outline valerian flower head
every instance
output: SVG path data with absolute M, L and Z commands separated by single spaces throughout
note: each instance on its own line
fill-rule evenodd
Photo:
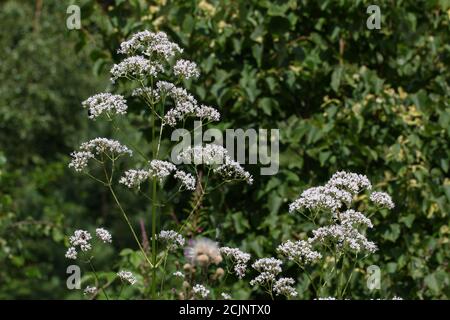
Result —
M 68 166 L 69 168 L 73 168 L 76 172 L 80 172 L 84 170 L 88 165 L 89 160 L 95 157 L 95 156 L 92 152 L 88 151 L 75 151 L 70 154 L 72 158 L 72 159 Z
M 77 252 L 75 247 L 69 247 L 69 248 L 66 253 L 65 256 L 68 259 L 76 260 L 77 258 Z
M 277 295 L 283 295 L 287 297 L 294 297 L 298 294 L 296 290 L 291 286 L 295 284 L 295 283 L 294 279 L 290 278 L 281 278 L 277 280 L 273 286 L 273 290 L 276 294 Z
M 335 187 L 341 189 L 346 190 L 354 194 L 356 194 L 366 189 L 371 191 L 372 186 L 370 182 L 367 177 L 367 176 L 359 174 L 353 173 L 349 173 L 344 171 L 340 171 L 335 173 L 326 184 L 326 187 Z
M 269 258 L 264 258 L 256 260 L 252 265 L 252 267 L 256 270 L 260 272 L 267 272 L 275 275 L 279 274 L 282 270 L 281 268 L 282 262 L 281 260 L 271 257 Z
M 174 250 L 178 248 L 183 247 L 185 243 L 185 241 L 184 237 L 175 231 L 171 230 L 162 230 L 157 237 L 160 240 L 165 242 L 166 243 L 169 250 Z
M 176 63 L 173 68 L 174 75 L 183 79 L 198 78 L 200 74 L 200 73 L 197 67 L 196 63 L 183 59 L 179 59 Z
M 370 195 L 370 200 L 376 205 L 380 207 L 384 207 L 389 209 L 393 209 L 395 207 L 394 202 L 393 202 L 391 197 L 387 193 L 381 192 L 372 192 Z
M 93 286 L 95 287 L 87 286 L 84 290 L 83 294 L 86 295 L 92 295 L 96 293 L 97 293 L 98 290 L 97 287 Z
M 235 273 L 238 277 L 240 279 L 242 279 L 245 275 L 247 264 L 251 257 L 250 254 L 241 251 L 240 249 L 236 248 L 225 247 L 221 247 L 220 250 L 221 254 L 230 259 L 234 266 L 233 266 Z
M 177 271 L 173 273 L 173 276 L 184 279 L 185 277 L 184 273 L 181 272 L 181 271 Z
M 191 262 L 189 263 L 197 264 L 202 266 L 206 266 L 212 264 L 219 264 L 223 259 L 220 253 L 217 243 L 207 238 L 198 238 L 190 241 L 189 245 L 185 250 L 185 254 L 186 258 Z
M 231 300 L 232 298 L 230 294 L 222 292 L 221 295 L 224 300 Z
M 121 144 L 116 140 L 104 138 L 96 138 L 87 142 L 81 143 L 80 150 L 93 153 L 98 155 L 104 153 L 110 154 L 111 158 L 115 158 L 121 155 L 127 154 L 131 156 L 133 152 L 125 146 Z
M 359 225 L 362 225 L 372 229 L 373 225 L 370 219 L 365 216 L 360 212 L 358 212 L 352 209 L 350 209 L 345 211 L 338 214 L 338 219 L 341 223 L 343 225 L 347 225 L 350 227 L 355 227 Z
M 150 166 L 149 173 L 151 177 L 153 177 L 157 178 L 162 182 L 164 178 L 168 177 L 172 172 L 176 171 L 176 166 L 172 163 L 167 161 L 159 160 L 153 160 L 150 162 Z
M 151 61 L 142 56 L 132 56 L 113 66 L 110 72 L 111 74 L 111 81 L 114 82 L 119 78 L 138 79 L 144 79 L 148 77 L 156 77 L 160 73 L 164 72 L 164 68 L 159 62 Z
M 192 191 L 196 189 L 196 180 L 192 174 L 188 173 L 185 172 L 181 170 L 177 170 L 175 174 L 174 173 L 174 178 L 179 180 L 181 183 L 182 188 L 183 188 L 187 190 L 191 190 Z
M 207 298 L 210 292 L 206 287 L 200 284 L 196 284 L 192 289 L 194 294 L 195 295 L 204 299 Z
M 117 275 L 122 281 L 130 283 L 132 285 L 136 284 L 137 282 L 137 280 L 135 276 L 134 276 L 132 272 L 123 270 L 117 273 Z
M 346 191 L 338 189 L 334 187 L 326 187 L 320 186 L 318 187 L 313 187 L 303 191 L 299 198 L 297 199 L 289 205 L 289 212 L 297 211 L 305 209 L 314 210 L 318 210 L 318 209 L 334 211 L 338 210 L 345 202 L 349 204 L 352 200 L 351 194 Z
M 74 247 L 79 247 L 83 251 L 87 251 L 91 250 L 91 246 L 90 241 L 92 238 L 91 234 L 87 231 L 83 230 L 77 230 L 73 233 L 75 234 L 69 238 L 69 240 L 70 244 Z
M 136 96 L 144 98 L 144 100 L 150 101 L 151 103 L 156 104 L 160 99 L 161 98 L 158 90 L 153 89 L 150 87 L 145 87 L 141 88 L 137 88 L 133 90 L 132 95 L 132 96 Z
M 243 180 L 250 184 L 253 182 L 253 178 L 249 172 L 245 171 L 239 163 L 233 160 L 228 155 L 227 150 L 221 146 L 216 144 L 206 144 L 205 146 L 197 145 L 199 146 L 189 147 L 179 153 L 177 159 L 186 164 L 203 164 L 209 166 L 216 166 L 212 171 L 227 180 Z
M 306 264 L 310 264 L 316 262 L 322 258 L 321 254 L 313 249 L 311 244 L 303 240 L 299 240 L 295 242 L 289 240 L 278 246 L 277 251 L 281 254 L 285 256 L 290 260 L 302 265 Z
M 162 32 L 154 33 L 147 30 L 140 32 L 136 33 L 128 40 L 121 43 L 118 53 L 129 55 L 140 54 L 150 57 L 157 57 L 169 60 L 177 54 L 182 53 L 183 50 L 175 43 L 170 41 L 166 33 Z
M 314 237 L 307 239 L 311 243 L 319 243 L 326 244 L 330 242 L 335 243 L 338 249 L 343 250 L 348 249 L 358 253 L 362 251 L 366 251 L 372 253 L 376 251 L 377 249 L 376 245 L 370 241 L 362 234 L 357 230 L 351 226 L 343 224 L 341 225 L 333 224 L 335 225 L 324 226 L 312 231 Z
M 123 176 L 119 179 L 119 183 L 123 184 L 129 188 L 132 188 L 139 187 L 142 182 L 146 181 L 149 177 L 149 171 L 147 170 L 141 170 L 131 169 L 124 172 L 124 176 Z
M 97 228 L 96 230 L 96 234 L 97 236 L 102 242 L 107 243 L 111 243 L 112 241 L 112 237 L 110 232 L 103 228 Z
M 94 119 L 100 116 L 101 114 L 106 113 L 109 118 L 115 114 L 123 115 L 126 114 L 127 108 L 126 101 L 124 97 L 120 95 L 114 95 L 110 93 L 100 93 L 93 96 L 82 102 L 83 108 L 88 108 L 89 112 L 89 118 Z

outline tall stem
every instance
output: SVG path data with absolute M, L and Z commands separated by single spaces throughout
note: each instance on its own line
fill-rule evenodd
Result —
M 150 262 L 150 261 L 135 232 L 128 217 L 122 207 L 111 185 L 109 185 L 109 189 L 117 205 L 132 233 L 134 238 L 140 249 L 145 259 L 149 264 L 152 268 L 155 265 Z
M 156 201 L 157 197 L 156 193 L 157 189 L 157 182 L 156 177 L 153 177 L 152 184 L 152 203 L 151 216 L 152 226 L 151 230 L 152 238 L 152 259 L 153 263 L 152 276 L 152 280 L 151 291 L 152 299 L 156 299 L 156 266 L 157 262 L 156 241 L 156 223 L 157 219 L 156 206 Z M 154 159 L 157 155 L 157 151 L 155 141 L 155 115 L 153 115 L 151 120 L 152 130 L 152 151 Z

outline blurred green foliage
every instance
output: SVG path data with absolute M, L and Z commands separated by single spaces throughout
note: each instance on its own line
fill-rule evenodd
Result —
M 120 42 L 133 33 L 144 29 L 164 31 L 185 48 L 185 56 L 201 65 L 202 74 L 193 90 L 202 101 L 218 107 L 222 114 L 222 128 L 279 128 L 281 136 L 280 172 L 274 176 L 260 176 L 258 166 L 246 166 L 257 178 L 251 187 L 240 186 L 214 196 L 202 216 L 202 230 L 222 243 L 238 246 L 260 257 L 273 255 L 275 247 L 283 240 L 301 238 L 310 226 L 301 217 L 287 213 L 287 205 L 305 188 L 325 182 L 335 171 L 346 170 L 366 174 L 377 188 L 392 194 L 397 207 L 391 212 L 382 212 L 373 218 L 375 226 L 368 236 L 380 246 L 379 252 L 361 265 L 352 284 L 352 297 L 390 298 L 396 295 L 413 299 L 449 298 L 449 293 L 450 132 L 450 2 L 445 0 L 413 1 L 379 1 L 382 20 L 380 30 L 367 30 L 366 25 L 368 1 L 331 0 L 265 1 L 250 0 L 186 1 L 101 0 L 81 2 L 82 30 L 68 32 L 64 27 L 66 6 L 57 1 L 44 1 L 39 30 L 33 30 L 33 6 L 8 2 L 2 5 L 0 24 L 12 32 L 0 40 L 7 50 L 2 51 L 0 70 L 2 76 L 0 106 L 0 171 L 0 262 L 8 267 L 0 269 L 0 297 L 71 297 L 64 287 L 63 233 L 83 225 L 92 227 L 106 216 L 93 215 L 94 210 L 108 210 L 104 194 L 66 170 L 67 155 L 87 133 L 79 103 L 94 92 L 102 90 L 109 84 L 101 77 L 118 58 L 116 50 Z M 382 270 L 381 291 L 370 292 L 363 286 L 366 266 L 377 264 Z M 25 225 L 29 215 L 33 221 L 50 221 L 53 227 L 32 223 L 31 230 L 16 230 L 12 238 L 11 225 Z M 143 216 L 145 208 L 130 197 L 126 204 L 136 209 L 136 217 Z M 309 298 L 306 276 L 300 275 L 299 288 L 303 298 Z M 238 287 L 240 297 L 257 296 L 246 287 Z M 119 240 L 118 247 L 123 249 L 124 240 Z M 177 215 L 183 215 L 175 203 Z M 162 218 L 163 225 L 171 219 Z M 294 268 L 287 273 L 296 274 Z

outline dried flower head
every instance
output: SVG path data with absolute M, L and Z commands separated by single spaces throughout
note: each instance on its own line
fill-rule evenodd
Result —
M 205 238 L 197 238 L 199 239 L 191 240 L 189 245 L 185 251 L 185 255 L 191 262 L 199 265 L 204 266 L 211 264 L 218 264 L 222 261 L 222 257 L 217 243 L 209 239 Z

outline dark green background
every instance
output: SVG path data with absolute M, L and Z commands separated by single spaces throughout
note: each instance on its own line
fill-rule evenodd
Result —
M 112 88 L 108 80 L 109 67 L 120 58 L 116 54 L 118 44 L 134 32 L 146 29 L 163 31 L 185 48 L 185 56 L 199 64 L 203 73 L 192 90 L 201 101 L 218 107 L 222 114 L 221 128 L 280 128 L 280 172 L 274 176 L 260 176 L 258 166 L 245 166 L 256 176 L 253 186 L 232 186 L 208 201 L 199 220 L 202 232 L 224 244 L 238 246 L 258 257 L 272 255 L 280 241 L 299 237 L 311 228 L 300 216 L 287 214 L 287 205 L 305 188 L 325 182 L 335 171 L 345 170 L 366 174 L 376 187 L 391 194 L 396 205 L 393 211 L 380 213 L 373 218 L 375 227 L 367 236 L 381 247 L 362 267 L 350 294 L 355 298 L 390 298 L 395 295 L 412 299 L 449 298 L 450 124 L 450 4 L 449 0 L 411 1 L 255 1 L 204 1 L 81 1 L 37 0 L 33 1 L 3 1 L 0 5 L 0 242 L 0 298 L 80 298 L 80 294 L 68 291 L 65 286 L 65 273 L 68 263 L 64 257 L 66 238 L 75 228 L 93 228 L 100 224 L 114 231 L 114 248 L 103 252 L 102 268 L 110 267 L 114 252 L 134 246 L 106 191 L 68 169 L 69 153 L 87 138 L 111 134 L 110 129 L 101 123 L 89 121 L 80 103 L 94 93 Z M 382 271 L 381 291 L 371 293 L 364 286 L 365 266 L 378 264 Z M 134 222 L 148 219 L 148 206 L 124 192 L 122 198 L 133 211 Z M 66 8 L 71 2 L 80 5 L 82 30 L 66 29 Z M 366 7 L 371 4 L 380 5 L 382 18 L 380 30 L 368 30 Z M 309 298 L 311 293 L 302 287 L 304 275 L 289 271 L 298 278 L 302 298 Z M 241 285 L 241 297 L 258 297 L 257 293 Z M 176 213 L 183 218 L 179 203 L 174 205 Z M 145 136 L 149 127 L 139 126 L 139 131 Z

